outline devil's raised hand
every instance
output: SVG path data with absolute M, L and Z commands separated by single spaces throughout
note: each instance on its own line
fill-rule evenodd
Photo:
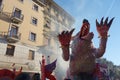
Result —
M 63 46 L 68 46 L 68 48 L 71 40 L 72 34 L 75 29 L 70 30 L 72 31 L 62 31 L 58 36 L 59 41 L 62 47 Z
M 108 17 L 104 20 L 106 21 L 103 21 L 104 17 L 102 18 L 100 24 L 96 19 L 96 24 L 97 32 L 99 33 L 99 37 L 106 38 L 108 36 L 108 32 L 111 25 L 114 19 L 113 17 L 108 23 Z

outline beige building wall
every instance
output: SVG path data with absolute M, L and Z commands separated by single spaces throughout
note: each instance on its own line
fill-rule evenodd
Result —
M 34 2 L 31 0 L 23 0 L 23 2 L 20 1 L 22 0 L 2 0 L 2 4 L 3 8 L 0 13 L 0 58 L 0 69 L 4 68 L 11 69 L 12 69 L 12 66 L 10 66 L 14 63 L 16 63 L 15 67 L 18 69 L 22 66 L 23 68 L 23 72 L 40 72 L 40 68 L 39 59 L 41 62 L 42 55 L 39 51 L 39 50 L 38 46 L 42 46 L 43 44 L 43 32 L 44 18 L 43 9 L 44 11 L 43 5 L 40 5 L 35 2 Z M 6 40 L 6 36 L 8 35 L 12 25 L 14 25 L 18 27 L 18 33 L 20 33 L 20 39 L 16 42 L 10 42 Z M 23 14 L 24 18 L 21 22 L 22 23 L 16 23 L 12 22 L 11 16 L 12 18 L 12 14 L 15 10 L 15 8 L 17 8 L 21 10 L 21 14 Z M 7 50 L 8 46 L 9 45 L 15 46 L 14 53 L 12 56 L 8 55 L 6 55 Z M 30 34 L 31 32 L 36 34 L 36 37 L 34 41 L 31 41 L 30 38 Z M 29 59 L 30 54 L 30 50 L 34 51 L 34 58 L 33 60 Z M 33 17 L 37 19 L 37 23 L 36 25 L 32 23 L 32 19 Z M 33 9 L 33 6 L 36 5 L 38 6 L 38 10 L 37 11 Z
M 43 42 L 43 34 L 42 36 L 43 30 L 43 25 L 44 19 L 43 15 L 44 15 L 42 11 L 43 11 L 43 7 L 42 7 L 38 5 L 40 7 L 38 8 L 39 10 L 37 11 L 33 10 L 33 5 L 36 4 L 37 6 L 37 4 L 30 0 L 24 0 L 24 2 L 20 2 L 19 0 L 14 0 L 10 1 L 6 0 L 3 0 L 3 6 L 4 4 L 3 8 L 3 12 L 10 14 L 12 14 L 12 12 L 13 12 L 15 8 L 17 8 L 23 11 L 22 12 L 22 13 L 24 16 L 23 22 L 20 24 L 15 24 L 16 25 L 19 27 L 19 33 L 21 33 L 21 38 L 20 42 L 25 43 L 36 46 L 40 46 Z M 10 26 L 11 25 L 15 23 L 7 22 L 3 20 L 0 20 L 0 29 L 1 33 L 3 31 L 7 32 L 9 30 Z M 36 33 L 37 37 L 36 36 L 36 41 L 33 41 L 35 42 L 29 40 L 29 38 L 30 32 L 32 32 Z M 32 17 L 36 17 L 34 18 L 38 19 L 37 23 L 38 21 L 37 25 L 32 24 L 32 20 L 31 22 Z M 4 24 L 4 28 L 3 26 Z
M 0 61 L 0 69 L 12 69 L 12 64 L 15 63 L 15 67 L 18 71 L 22 65 L 23 69 L 23 72 L 40 72 L 40 68 L 39 59 L 41 62 L 41 56 L 43 55 L 38 53 L 36 48 L 31 47 L 31 48 L 26 46 L 20 45 L 15 45 L 15 47 L 14 56 L 10 56 L 6 55 L 6 50 L 7 44 L 1 43 L 0 44 L 0 58 L 1 56 Z M 35 56 L 34 60 L 30 60 L 28 59 L 29 57 L 28 58 L 29 52 L 29 50 L 31 50 L 35 51 Z

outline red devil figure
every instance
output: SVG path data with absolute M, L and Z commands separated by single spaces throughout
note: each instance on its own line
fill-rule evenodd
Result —
M 56 67 L 56 61 L 58 60 L 56 60 L 53 62 L 47 65 L 45 65 L 45 61 L 44 56 L 42 56 L 42 60 L 41 69 L 41 80 L 45 80 L 47 78 L 51 80 L 56 80 L 56 79 L 52 74 L 53 71 Z

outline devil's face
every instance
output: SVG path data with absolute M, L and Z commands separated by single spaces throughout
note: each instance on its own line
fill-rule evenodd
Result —
M 80 39 L 92 40 L 90 39 L 92 39 L 94 35 L 93 32 L 89 32 L 90 28 L 90 25 L 88 21 L 87 20 L 83 20 L 83 24 L 80 31 L 79 35 Z

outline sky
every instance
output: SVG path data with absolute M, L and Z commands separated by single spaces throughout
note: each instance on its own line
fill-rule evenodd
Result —
M 54 1 L 70 14 L 70 15 L 74 17 L 75 21 L 74 25 L 73 25 L 75 29 L 74 33 L 73 34 L 73 35 L 77 33 L 79 31 L 82 24 L 82 20 L 85 18 L 86 20 L 87 18 L 90 23 L 90 31 L 94 33 L 94 35 L 93 42 L 95 47 L 98 47 L 99 45 L 99 41 L 100 39 L 98 38 L 98 34 L 96 30 L 96 25 L 95 20 L 97 19 L 100 23 L 101 18 L 104 17 L 104 18 L 109 17 L 109 20 L 114 17 L 115 17 L 115 18 L 112 24 L 108 33 L 111 36 L 109 37 L 108 38 L 108 39 L 106 51 L 103 57 L 104 59 L 105 57 L 108 61 L 112 61 L 115 65 L 120 65 L 120 35 L 119 37 L 120 33 L 120 9 L 119 11 L 120 7 L 120 0 L 54 0 Z

